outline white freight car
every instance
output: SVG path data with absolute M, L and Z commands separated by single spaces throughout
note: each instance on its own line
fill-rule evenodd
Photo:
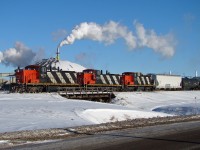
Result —
M 167 75 L 157 74 L 153 74 L 152 77 L 155 81 L 156 89 L 164 89 L 173 90 L 177 90 L 181 89 L 181 85 L 182 77 L 178 75 Z

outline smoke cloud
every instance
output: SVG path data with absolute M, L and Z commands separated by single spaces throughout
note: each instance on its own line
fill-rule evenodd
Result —
M 127 27 L 113 21 L 111 21 L 103 25 L 102 26 L 92 22 L 90 23 L 84 22 L 77 26 L 73 29 L 71 34 L 64 40 L 60 43 L 59 47 L 61 47 L 66 44 L 73 44 L 75 40 L 86 39 L 88 39 L 96 41 L 103 42 L 107 44 L 111 44 L 115 42 L 115 40 L 120 39 L 118 38 L 123 38 L 128 46 L 131 48 L 135 48 L 136 46 L 136 40 L 131 31 L 129 31 Z
M 171 57 L 174 55 L 175 51 L 175 46 L 174 39 L 172 34 L 168 34 L 163 36 L 159 36 L 153 31 L 155 30 L 146 30 L 143 25 L 138 22 L 134 22 L 136 36 L 135 34 L 134 36 L 132 31 L 131 31 L 125 26 L 119 23 L 112 21 L 109 22 L 104 24 L 105 25 L 100 25 L 93 22 L 88 23 L 86 22 L 82 23 L 74 28 L 69 36 L 68 36 L 59 44 L 58 48 L 62 47 L 63 45 L 67 45 L 72 44 L 77 40 L 86 39 L 90 39 L 90 40 L 102 42 L 106 44 L 110 44 L 114 43 L 117 39 L 122 38 L 125 42 L 129 49 L 132 50 L 139 48 L 147 47 L 152 49 L 156 52 L 161 54 L 162 56 L 167 57 Z
M 146 30 L 143 25 L 137 22 L 134 23 L 136 30 L 138 42 L 138 47 L 147 47 L 152 49 L 156 52 L 161 54 L 162 56 L 167 57 L 172 57 L 174 55 L 175 51 L 175 44 L 174 40 L 173 35 L 170 34 L 162 36 L 158 36 L 153 30 Z
M 34 59 L 36 55 L 36 53 L 34 52 L 29 48 L 22 43 L 20 42 L 16 42 L 14 48 L 10 48 L 2 52 L 0 52 L 0 62 L 8 66 L 9 65 L 15 67 L 19 66 L 22 67 L 29 65 Z

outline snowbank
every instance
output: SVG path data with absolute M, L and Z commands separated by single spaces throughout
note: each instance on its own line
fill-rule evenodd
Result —
M 26 130 L 42 129 L 55 128 L 62 128 L 78 126 L 95 124 L 118 121 L 140 118 L 162 117 L 171 114 L 180 115 L 190 111 L 191 107 L 197 109 L 193 112 L 198 113 L 200 106 L 200 91 L 175 91 L 173 92 L 132 92 L 116 93 L 116 98 L 112 102 L 113 104 L 100 103 L 81 100 L 74 100 L 66 99 L 62 97 L 55 93 L 39 94 L 16 94 L 0 93 L 0 132 L 6 132 Z M 179 114 L 177 110 L 181 110 Z M 182 107 L 183 109 L 179 109 Z
M 111 122 L 121 121 L 133 119 L 140 118 L 147 118 L 158 117 L 162 117 L 169 116 L 169 115 L 162 113 L 150 112 L 142 111 L 128 110 L 124 110 L 106 109 L 87 109 L 80 115 L 81 117 L 86 119 L 96 124 Z
M 5 132 L 27 130 L 41 129 L 56 128 L 60 128 L 77 126 L 108 122 L 114 116 L 113 121 L 118 120 L 124 120 L 128 118 L 135 118 L 137 114 L 129 108 L 117 105 L 86 101 L 82 100 L 72 100 L 66 99 L 62 97 L 57 94 L 10 94 L 0 93 L 0 132 Z M 164 115 L 161 113 L 151 113 L 151 116 L 149 113 L 149 117 L 160 116 Z M 94 118 L 96 117 L 96 120 L 91 118 L 91 116 Z M 137 116 L 138 117 L 144 117 L 142 116 Z
M 113 99 L 112 103 L 124 106 L 137 110 L 144 111 L 142 110 L 149 111 L 154 111 L 161 112 L 174 115 L 187 115 L 200 114 L 200 91 L 158 91 L 154 92 L 133 92 L 119 93 L 115 93 L 117 98 Z

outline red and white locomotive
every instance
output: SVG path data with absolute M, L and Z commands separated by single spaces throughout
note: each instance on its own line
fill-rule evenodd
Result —
M 132 90 L 130 91 L 143 90 L 154 90 L 154 81 L 150 76 L 135 72 L 125 72 L 121 74 L 123 75 L 117 74 L 110 74 L 107 70 L 105 74 L 99 70 L 90 69 L 86 69 L 80 72 L 70 71 L 63 70 L 59 68 L 53 67 L 52 66 L 53 63 L 57 63 L 57 59 L 48 59 L 43 61 L 43 63 L 37 63 L 33 65 L 26 66 L 24 69 L 19 69 L 15 70 L 15 74 L 17 83 L 15 84 L 13 89 L 17 91 L 37 92 L 48 91 L 55 91 L 61 87 L 111 87 L 117 91 L 125 91 Z
M 139 72 L 125 72 L 121 74 L 112 74 L 107 71 L 104 74 L 101 70 L 87 69 L 86 70 L 83 66 L 80 70 L 71 71 L 62 68 L 56 65 L 61 62 L 54 58 L 50 59 L 45 59 L 33 65 L 29 65 L 22 69 L 19 68 L 15 70 L 16 83 L 12 84 L 12 91 L 19 92 L 38 92 L 47 91 L 45 92 L 57 91 L 63 87 L 83 87 L 81 88 L 90 87 L 102 87 L 100 88 L 112 87 L 113 90 L 118 91 L 136 91 L 140 90 L 149 91 L 156 89 L 157 90 L 200 90 L 200 77 L 188 78 L 183 78 L 178 75 L 154 74 L 144 75 Z M 73 70 L 73 66 L 67 66 L 72 68 Z

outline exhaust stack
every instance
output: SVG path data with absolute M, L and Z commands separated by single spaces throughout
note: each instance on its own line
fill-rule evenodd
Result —
M 57 61 L 61 60 L 60 59 L 60 54 L 59 47 L 57 47 L 56 58 Z

